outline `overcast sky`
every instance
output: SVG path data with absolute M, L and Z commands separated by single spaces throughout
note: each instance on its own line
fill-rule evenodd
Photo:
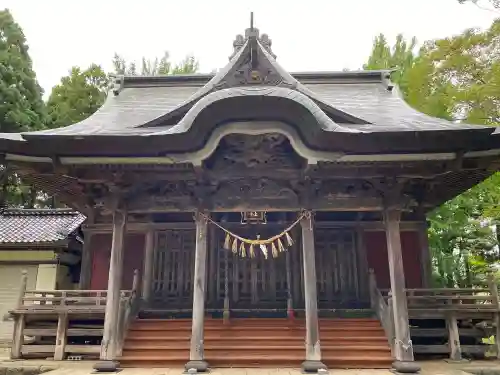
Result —
M 280 64 L 290 71 L 359 69 L 368 56 L 375 34 L 384 33 L 392 41 L 399 32 L 409 38 L 415 35 L 419 41 L 449 36 L 471 27 L 487 28 L 499 14 L 479 9 L 473 5 L 459 5 L 456 0 L 256 0 L 249 1 L 211 0 L 170 1 L 166 0 L 0 0 L 0 8 L 9 8 L 25 32 L 38 78 L 43 88 L 48 92 L 73 65 L 85 67 L 92 63 L 101 64 L 106 70 L 111 70 L 111 58 L 116 51 L 128 59 L 138 60 L 143 56 L 152 57 L 159 56 L 167 49 L 175 62 L 188 54 L 194 54 L 199 60 L 202 73 L 224 67 L 231 52 L 234 37 L 248 27 L 250 10 L 255 13 L 255 26 L 270 36 Z

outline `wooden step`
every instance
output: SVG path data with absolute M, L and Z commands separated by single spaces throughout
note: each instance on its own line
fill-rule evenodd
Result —
M 228 321 L 235 324 L 251 325 L 282 324 L 288 325 L 291 324 L 305 324 L 305 319 L 299 318 L 290 319 L 286 318 L 273 318 L 265 319 L 267 318 L 256 319 L 236 318 L 232 318 Z M 331 324 L 338 325 L 336 324 L 371 325 L 375 325 L 378 321 L 375 319 L 363 318 L 365 319 L 336 319 L 333 318 L 329 319 L 322 319 L 318 320 L 318 324 Z M 153 319 L 139 318 L 134 321 L 134 323 L 151 324 L 164 324 L 175 323 L 178 325 L 191 325 L 190 319 Z M 204 318 L 204 324 L 224 324 L 222 319 L 218 319 Z
M 268 325 L 276 326 L 276 325 L 305 324 L 305 319 L 290 319 L 284 318 L 264 319 L 266 318 L 258 319 L 253 319 L 233 318 L 229 320 L 229 324 L 241 324 L 246 326 L 257 325 L 257 326 Z M 377 325 L 377 321 L 373 319 L 320 319 L 318 322 L 319 325 L 327 325 L 350 324 L 359 326 L 360 325 Z M 183 319 L 146 319 L 142 318 L 135 321 L 134 324 L 146 324 L 150 325 L 175 323 L 177 325 L 191 326 L 191 321 Z M 224 324 L 222 319 L 211 319 L 205 318 L 204 323 L 206 325 L 217 325 Z
M 283 331 L 257 330 L 235 331 L 228 331 L 221 330 L 217 331 L 205 331 L 204 335 L 205 339 L 221 337 L 234 339 L 253 338 L 264 338 L 268 337 L 279 338 L 283 340 L 293 338 L 305 338 L 305 330 L 299 331 L 295 330 Z M 144 338 L 151 339 L 161 339 L 165 338 L 172 339 L 180 339 L 191 336 L 191 331 L 171 331 L 167 332 L 163 331 L 130 331 L 127 336 L 134 339 Z M 383 330 L 371 331 L 330 331 L 320 330 L 321 335 L 321 339 L 341 339 L 345 337 L 358 338 L 363 338 L 370 337 L 374 338 L 381 337 L 385 337 Z
M 209 319 L 205 320 L 204 352 L 207 362 L 213 367 L 248 367 L 271 366 L 298 367 L 304 359 L 305 322 L 301 320 L 278 319 L 232 319 L 228 325 L 217 319 Z M 392 361 L 390 349 L 382 327 L 376 319 L 320 319 L 320 333 L 323 361 L 329 368 L 389 368 Z M 127 333 L 122 357 L 119 361 L 126 367 L 165 367 L 182 366 L 188 361 L 191 331 L 191 320 L 187 319 L 172 320 L 152 319 L 137 319 Z
M 266 327 L 264 326 L 260 327 L 254 326 L 256 327 L 241 325 L 221 325 L 219 326 L 205 326 L 205 332 L 214 331 L 219 331 L 221 330 L 226 332 L 231 331 L 237 332 L 242 331 L 253 331 L 261 329 L 264 330 L 270 329 L 274 331 L 306 331 L 306 326 L 286 326 Z M 372 331 L 379 332 L 383 331 L 382 326 L 369 326 L 365 327 L 355 326 L 344 326 L 339 324 L 335 326 L 320 326 L 319 329 L 323 332 L 342 332 L 346 331 L 353 332 L 363 332 Z M 151 331 L 158 332 L 156 331 L 170 332 L 168 331 L 177 332 L 191 332 L 191 327 L 183 327 L 170 324 L 171 325 L 157 326 L 151 326 L 135 325 L 129 328 L 129 331 Z
M 378 344 L 386 345 L 388 341 L 385 337 L 371 336 L 366 337 L 360 336 L 327 337 L 321 336 L 321 345 L 337 344 L 342 345 Z M 127 343 L 160 343 L 178 345 L 190 342 L 190 334 L 182 337 L 174 337 L 170 336 L 166 337 L 136 337 L 128 336 Z M 294 345 L 299 342 L 303 347 L 304 341 L 304 337 L 291 337 L 284 340 L 282 338 L 274 336 L 247 336 L 244 341 L 257 345 L 267 345 L 269 342 L 278 341 L 283 345 L 289 344 Z M 241 338 L 236 337 L 206 336 L 204 338 L 204 342 L 216 345 L 220 343 L 231 343 L 231 345 L 237 345 L 242 342 Z
M 250 328 L 255 327 L 270 327 L 274 328 L 283 327 L 290 327 L 305 328 L 305 321 L 292 321 L 284 320 L 276 321 L 252 322 L 248 323 L 236 320 L 231 320 L 226 324 L 220 320 L 214 321 L 204 321 L 205 328 L 217 328 L 222 326 L 227 327 L 246 327 Z M 131 328 L 153 329 L 159 328 L 168 329 L 182 329 L 184 328 L 191 329 L 191 323 L 185 322 L 178 323 L 172 320 L 151 322 L 147 320 L 135 321 L 131 326 Z M 378 322 L 368 321 L 346 322 L 336 321 L 334 322 L 320 322 L 319 326 L 323 328 L 332 327 L 353 327 L 351 328 L 379 327 Z
M 241 351 L 245 352 L 250 351 L 286 351 L 293 350 L 304 351 L 304 345 L 283 343 L 282 344 L 274 342 L 265 346 L 245 343 L 241 343 L 240 345 L 228 344 L 221 344 L 205 343 L 205 353 L 209 353 L 220 350 L 229 352 L 232 351 Z M 148 351 L 148 354 L 154 354 L 155 351 L 162 351 L 166 350 L 170 351 L 185 350 L 189 350 L 189 343 L 184 343 L 177 345 L 173 344 L 157 344 L 153 343 L 145 344 L 132 344 L 128 343 L 123 350 L 124 352 L 133 351 Z M 341 345 L 323 345 L 322 343 L 321 348 L 322 352 L 333 352 L 338 353 L 346 351 L 346 350 L 350 352 L 353 350 L 349 346 Z M 387 348 L 382 345 L 356 345 L 356 348 L 365 352 L 370 351 L 379 351 L 386 352 Z

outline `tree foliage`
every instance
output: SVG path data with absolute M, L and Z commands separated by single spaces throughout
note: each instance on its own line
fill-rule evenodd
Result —
M 8 9 L 0 11 L 0 132 L 19 132 L 44 129 L 46 117 L 45 107 L 42 98 L 42 90 L 39 85 L 32 67 L 32 61 L 29 55 L 27 41 L 21 28 L 15 21 Z M 26 202 L 28 206 L 35 206 L 38 194 L 33 187 L 22 184 L 18 176 L 3 166 L 0 174 L 1 178 L 0 205 L 19 206 Z
M 364 69 L 399 69 L 393 76 L 408 103 L 416 109 L 429 115 L 457 122 L 457 127 L 462 122 L 486 125 L 500 125 L 500 20 L 496 20 L 486 31 L 471 29 L 453 37 L 425 42 L 418 52 L 414 51 L 416 43 L 415 38 L 406 43 L 400 34 L 392 49 L 383 35 L 377 36 Z M 436 284 L 443 286 L 468 286 L 484 282 L 485 273 L 491 271 L 499 260 L 498 246 L 500 230 L 495 232 L 494 227 L 500 222 L 500 174 L 495 174 L 487 180 L 439 207 L 427 217 L 430 223 L 429 241 L 432 252 Z
M 28 52 L 28 48 L 25 37 L 21 28 L 14 20 L 9 10 L 2 10 L 0 14 L 0 95 L 1 99 L 0 104 L 0 126 L 2 132 L 17 132 L 44 128 L 44 105 L 42 99 L 42 90 L 37 81 L 36 76 L 32 68 L 32 62 Z
M 363 69 L 368 70 L 393 69 L 395 70 L 392 78 L 403 90 L 407 85 L 407 77 L 404 76 L 413 65 L 415 60 L 414 51 L 416 47 L 417 41 L 415 37 L 408 41 L 405 40 L 402 34 L 397 35 L 395 45 L 391 48 L 389 45 L 386 38 L 383 34 L 379 34 L 374 40 L 372 52 L 366 64 L 363 65 Z
M 175 74 L 190 74 L 198 72 L 199 65 L 198 61 L 191 55 L 186 56 L 183 60 L 176 64 L 171 64 L 169 53 L 165 51 L 160 58 L 149 59 L 145 57 L 142 58 L 139 71 L 137 68 L 137 64 L 134 62 L 127 62 L 123 57 L 116 53 L 114 54 L 113 63 L 115 74 L 133 75 L 152 76 Z
M 48 126 L 53 128 L 70 125 L 83 120 L 95 112 L 104 102 L 108 85 L 108 76 L 100 66 L 94 64 L 85 70 L 75 67 L 71 69 L 68 76 L 63 77 L 58 85 L 53 88 L 47 104 L 48 112 Z

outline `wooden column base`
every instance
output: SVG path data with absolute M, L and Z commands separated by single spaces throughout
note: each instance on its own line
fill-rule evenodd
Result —
M 301 367 L 302 373 L 308 374 L 315 373 L 322 373 L 323 371 L 327 371 L 327 367 L 321 361 L 313 360 L 306 360 L 302 363 Z
M 397 361 L 392 364 L 393 369 L 397 372 L 400 373 L 419 373 L 421 368 L 419 364 L 413 361 Z
M 194 373 L 207 372 L 209 367 L 207 362 L 203 360 L 194 360 L 186 363 L 185 368 L 185 373 Z
M 94 364 L 93 369 L 97 372 L 108 373 L 117 372 L 121 370 L 119 367 L 119 362 L 110 360 L 102 360 Z

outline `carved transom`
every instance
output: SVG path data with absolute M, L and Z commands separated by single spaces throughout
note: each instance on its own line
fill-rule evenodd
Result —
M 206 164 L 207 168 L 213 170 L 249 168 L 259 167 L 262 168 L 299 169 L 303 166 L 305 161 L 298 155 L 296 154 L 287 138 L 281 134 L 273 133 L 262 135 L 243 135 L 235 134 L 229 135 L 223 138 L 214 154 L 207 160 Z

